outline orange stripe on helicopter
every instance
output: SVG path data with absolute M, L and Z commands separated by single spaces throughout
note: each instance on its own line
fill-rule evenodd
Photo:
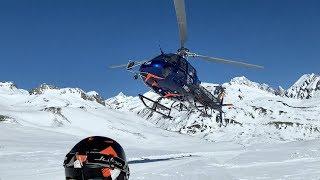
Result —
M 146 77 L 145 82 L 146 82 L 150 79 L 152 78 L 157 79 L 163 80 L 165 78 L 160 77 L 150 73 L 148 73 Z
M 168 98 L 173 97 L 182 96 L 179 94 L 169 93 L 165 93 L 167 94 L 163 97 L 165 98 Z
M 155 87 L 153 86 L 158 87 L 159 87 L 159 84 L 155 81 L 154 80 L 151 86 Z

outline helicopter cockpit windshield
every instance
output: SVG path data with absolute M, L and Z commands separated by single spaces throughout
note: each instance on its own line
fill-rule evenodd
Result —
M 165 61 L 170 63 L 174 65 L 177 65 L 180 57 L 178 55 L 174 54 L 171 54 L 164 57 L 164 59 Z

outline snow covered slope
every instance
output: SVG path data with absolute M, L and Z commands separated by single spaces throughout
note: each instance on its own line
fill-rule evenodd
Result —
M 33 180 L 59 180 L 64 179 L 64 171 L 62 164 L 65 154 L 79 141 L 86 136 L 94 134 L 99 134 L 112 137 L 118 141 L 124 146 L 129 162 L 131 174 L 130 180 L 148 179 L 161 180 L 165 179 L 172 180 L 207 180 L 218 179 L 225 180 L 248 179 L 317 179 L 320 175 L 319 167 L 320 165 L 320 140 L 299 141 L 276 144 L 257 144 L 253 146 L 245 146 L 230 142 L 206 142 L 202 140 L 166 131 L 144 124 L 139 124 L 142 119 L 131 120 L 133 116 L 125 115 L 123 112 L 117 116 L 126 117 L 129 122 L 135 122 L 137 127 L 144 133 L 139 135 L 145 137 L 138 139 L 129 132 L 126 138 L 117 136 L 117 132 L 112 133 L 107 130 L 103 133 L 99 130 L 91 129 L 90 132 L 84 131 L 78 135 L 67 134 L 71 131 L 57 132 L 53 129 L 49 130 L 38 127 L 31 127 L 8 123 L 0 123 L 0 176 L 1 180 L 18 180 L 22 179 Z M 115 122 L 111 115 L 108 119 Z M 77 128 L 71 130 L 73 134 Z M 145 145 L 144 141 L 150 141 Z M 122 126 L 118 129 L 126 128 Z M 83 129 L 87 129 L 84 125 Z
M 226 89 L 227 94 L 225 102 L 235 104 L 231 109 L 225 109 L 229 124 L 225 127 L 219 127 L 214 118 L 202 117 L 199 112 L 189 113 L 176 111 L 172 120 L 166 119 L 157 114 L 152 114 L 145 108 L 137 97 L 124 96 L 121 92 L 118 96 L 105 100 L 95 92 L 85 92 L 78 88 L 59 88 L 44 84 L 29 92 L 18 88 L 13 83 L 7 82 L 0 83 L 0 179 L 63 179 L 64 175 L 62 164 L 65 155 L 73 145 L 87 136 L 98 135 L 110 137 L 116 140 L 124 147 L 130 164 L 131 174 L 131 179 L 317 179 L 320 175 L 319 105 L 320 99 L 316 88 L 310 98 L 286 97 L 287 91 L 275 90 L 267 85 L 252 82 L 244 77 L 238 77 L 223 85 Z M 203 83 L 204 87 L 213 92 L 215 84 Z M 155 93 L 147 92 L 145 96 L 156 97 Z M 173 103 L 167 100 L 162 103 L 168 104 Z

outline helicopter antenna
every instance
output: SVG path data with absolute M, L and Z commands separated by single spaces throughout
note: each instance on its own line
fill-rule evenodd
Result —
M 158 44 L 161 54 L 164 54 L 164 52 L 161 47 L 160 44 Z

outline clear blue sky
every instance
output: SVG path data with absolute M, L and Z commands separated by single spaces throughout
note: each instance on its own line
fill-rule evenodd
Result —
M 0 81 L 14 81 L 20 88 L 29 89 L 43 83 L 53 84 L 60 87 L 79 87 L 85 90 L 96 90 L 105 97 L 113 96 L 122 91 L 127 94 L 134 95 L 147 90 L 142 82 L 133 80 L 132 75 L 124 70 L 111 70 L 106 67 L 110 65 L 126 63 L 129 59 L 140 59 L 151 58 L 159 53 L 159 43 L 165 52 L 175 52 L 178 47 L 178 32 L 173 4 L 172 0 L 130 0 L 124 1 L 112 0 L 0 0 Z M 186 46 L 190 49 L 201 54 L 234 59 L 242 59 L 248 62 L 265 66 L 264 70 L 251 70 L 213 63 L 191 61 L 198 71 L 200 80 L 207 82 L 223 83 L 229 81 L 233 77 L 243 75 L 254 81 L 267 83 L 274 87 L 281 85 L 286 89 L 304 73 L 319 73 L 320 61 L 320 1 L 314 0 L 270 0 L 266 1 L 258 0 L 186 0 L 188 31 L 189 38 Z

